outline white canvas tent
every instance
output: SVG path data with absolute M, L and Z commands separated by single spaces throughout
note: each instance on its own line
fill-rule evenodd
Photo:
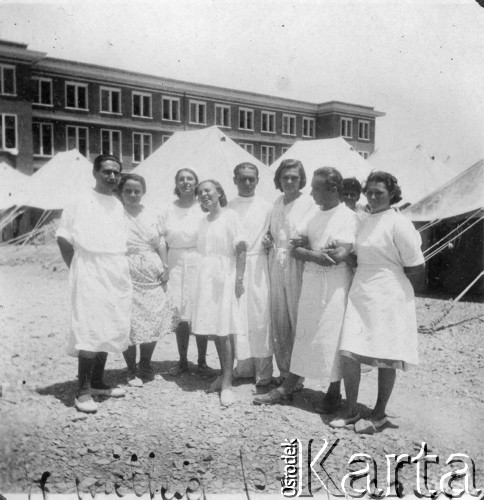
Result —
M 484 208 L 484 160 L 481 160 L 475 164 L 456 176 L 446 183 L 403 211 L 412 221 L 431 221 L 439 219 L 449 218 L 473 212 Z
M 313 172 L 318 168 L 327 166 L 337 168 L 344 177 L 355 177 L 361 182 L 365 180 L 371 171 L 371 165 L 356 152 L 353 147 L 342 138 L 338 138 L 297 141 L 276 161 L 270 167 L 274 173 L 282 161 L 286 159 L 295 159 L 301 161 L 305 170 L 307 179 L 307 183 L 303 191 L 309 192 Z
M 481 160 L 402 212 L 420 227 L 423 242 L 424 254 L 427 263 L 427 271 L 428 283 L 431 288 L 457 294 L 466 293 L 470 289 L 472 293 L 484 294 L 484 288 L 481 273 L 484 262 L 483 250 L 484 226 L 484 160 Z
M 49 162 L 44 165 L 31 177 L 25 205 L 46 210 L 53 210 L 62 209 L 74 199 L 87 190 L 93 187 L 95 183 L 92 173 L 93 165 L 78 151 L 74 149 L 66 152 L 57 153 Z
M 423 146 L 419 145 L 414 148 L 404 148 L 400 150 L 377 151 L 370 157 L 369 161 L 374 170 L 380 170 L 388 172 L 394 175 L 402 189 L 402 200 L 401 204 L 410 203 L 415 203 L 452 179 L 458 173 L 451 166 L 443 163 L 427 152 Z
M 182 168 L 191 168 L 197 173 L 200 181 L 210 178 L 220 181 L 229 199 L 237 195 L 237 191 L 233 181 L 233 170 L 236 165 L 242 162 L 251 162 L 259 168 L 259 184 L 255 193 L 270 201 L 274 200 L 277 195 L 273 182 L 273 176 L 269 168 L 252 156 L 216 127 L 212 126 L 201 130 L 176 132 L 171 138 L 136 168 L 134 172 L 144 177 L 147 185 L 147 191 L 143 202 L 150 206 L 159 206 L 167 203 L 174 199 L 174 178 L 177 171 Z
M 24 204 L 26 193 L 30 179 L 30 177 L 2 162 L 0 165 L 0 210 L 4 210 L 16 205 L 19 206 Z

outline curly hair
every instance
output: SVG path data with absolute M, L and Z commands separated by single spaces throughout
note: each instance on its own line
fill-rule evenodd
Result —
M 220 196 L 219 197 L 219 202 L 221 207 L 225 207 L 228 203 L 226 195 L 224 190 L 222 186 L 218 181 L 211 179 L 207 179 L 202 181 L 198 184 L 197 188 L 198 190 L 200 186 L 205 183 L 210 183 L 214 185 L 216 189 Z M 206 212 L 209 210 L 204 209 L 203 206 L 201 207 L 204 212 Z
M 303 189 L 306 184 L 306 174 L 303 166 L 301 161 L 293 159 L 284 159 L 280 164 L 277 169 L 275 173 L 274 180 L 275 187 L 282 192 L 283 191 L 280 179 L 284 170 L 291 168 L 297 168 L 300 179 L 299 189 Z
M 194 194 L 196 197 L 197 193 L 197 189 L 199 182 L 198 176 L 195 171 L 194 171 L 190 168 L 181 168 L 176 172 L 175 177 L 175 185 L 174 194 L 178 197 L 180 197 L 180 193 L 179 189 L 176 185 L 178 181 L 178 178 L 182 172 L 188 172 L 194 177 L 196 186 L 195 189 Z
M 362 191 L 365 195 L 367 191 L 367 187 L 370 182 L 380 182 L 384 184 L 391 195 L 390 204 L 395 204 L 402 200 L 402 192 L 397 180 L 393 175 L 387 172 L 381 171 L 376 171 L 371 173 L 368 177 Z

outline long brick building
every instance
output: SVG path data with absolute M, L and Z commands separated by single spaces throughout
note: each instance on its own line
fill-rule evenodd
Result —
M 371 107 L 336 101 L 325 102 L 319 104 L 188 82 L 95 65 L 47 57 L 46 53 L 31 50 L 24 44 L 0 40 L 0 160 L 26 173 L 31 173 L 38 169 L 56 153 L 75 148 L 91 160 L 102 151 L 120 156 L 127 171 L 140 163 L 177 131 L 217 125 L 230 137 L 264 163 L 269 165 L 297 140 L 343 136 L 363 157 L 367 157 L 374 151 L 375 137 L 375 119 L 385 114 Z

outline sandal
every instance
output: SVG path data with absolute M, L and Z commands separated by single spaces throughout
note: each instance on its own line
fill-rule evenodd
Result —
M 347 426 L 354 424 L 359 421 L 361 417 L 359 413 L 358 412 L 355 416 L 346 418 L 340 418 L 333 420 L 329 423 L 330 427 L 335 428 L 344 428 Z
M 288 403 L 292 399 L 290 395 L 284 394 L 276 389 L 274 389 L 269 392 L 265 394 L 254 397 L 253 404 L 256 405 L 267 405 L 284 404 Z
M 383 428 L 386 424 L 388 422 L 388 418 L 386 416 L 379 420 L 367 419 L 363 419 L 359 421 L 355 424 L 355 432 L 359 434 L 367 434 L 371 435 L 377 432 Z

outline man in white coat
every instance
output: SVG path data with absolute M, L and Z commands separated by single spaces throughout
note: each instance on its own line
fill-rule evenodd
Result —
M 229 203 L 229 208 L 237 212 L 242 222 L 244 237 L 247 244 L 245 279 L 245 287 L 246 293 L 239 299 L 239 303 L 247 319 L 248 336 L 236 335 L 236 352 L 237 366 L 233 376 L 241 378 L 255 377 L 256 386 L 260 387 L 270 384 L 272 379 L 273 365 L 272 361 L 273 351 L 270 335 L 269 284 L 269 274 L 267 254 L 263 246 L 262 241 L 269 228 L 272 207 L 271 203 L 255 195 L 255 190 L 259 180 L 257 167 L 251 163 L 245 162 L 236 166 L 234 170 L 234 182 L 238 190 L 238 196 Z
M 103 376 L 108 353 L 122 353 L 128 346 L 129 341 L 132 288 L 126 251 L 127 238 L 123 206 L 113 194 L 119 182 L 122 165 L 115 156 L 101 154 L 94 160 L 93 173 L 96 183 L 94 188 L 64 209 L 56 236 L 63 259 L 70 270 L 71 306 L 71 319 L 67 353 L 78 358 L 78 390 L 74 403 L 78 411 L 89 413 L 96 413 L 97 405 L 91 395 L 102 395 L 114 397 L 124 396 L 124 389 L 110 387 L 104 383 Z

